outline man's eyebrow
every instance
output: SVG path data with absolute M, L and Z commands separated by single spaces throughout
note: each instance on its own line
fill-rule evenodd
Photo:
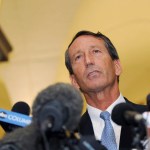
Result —
M 100 46 L 96 45 L 91 45 L 90 48 L 98 48 Z
M 80 49 L 76 51 L 72 56 L 73 57 L 77 54 L 82 52 Z

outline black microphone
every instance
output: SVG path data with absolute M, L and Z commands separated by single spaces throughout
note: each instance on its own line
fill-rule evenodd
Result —
M 99 142 L 101 141 L 96 141 L 95 137 L 93 136 L 82 136 L 78 145 L 79 149 L 80 150 L 106 150 L 108 149 Z
M 18 128 L 13 131 L 9 133 L 6 133 L 4 137 L 0 140 L 0 150 L 44 150 L 42 146 L 42 140 L 38 127 L 34 124 L 31 123 L 31 124 L 23 128 Z
M 30 109 L 29 105 L 25 102 L 21 101 L 17 102 L 13 105 L 13 106 L 11 110 L 11 111 L 16 112 L 27 115 L 30 115 Z
M 81 117 L 83 102 L 82 96 L 81 96 L 80 92 L 71 85 L 66 83 L 57 83 L 48 87 L 40 92 L 35 99 L 32 109 L 33 111 L 33 123 L 37 124 L 38 125 L 44 142 L 44 149 L 47 150 L 51 149 L 54 150 L 61 150 L 65 149 L 70 150 L 98 150 L 96 149 L 102 150 L 106 150 L 104 146 L 97 142 L 94 137 L 85 137 L 77 138 L 73 136 L 77 134 L 74 131 L 77 127 Z
M 50 86 L 40 92 L 35 99 L 32 109 L 33 111 L 33 122 L 38 122 L 36 123 L 40 126 L 41 130 L 45 131 L 49 130 L 53 132 L 61 131 L 63 129 L 67 130 L 72 131 L 76 129 L 79 122 L 82 111 L 83 104 L 83 100 L 81 95 L 80 92 L 71 85 L 66 83 L 57 83 L 55 84 Z
M 146 99 L 147 101 L 147 106 L 149 112 L 150 110 L 150 94 L 148 94 Z
M 132 137 L 131 146 L 133 148 L 140 149 L 144 149 L 144 145 L 143 145 L 142 141 L 145 140 L 146 134 L 146 121 L 143 117 L 143 115 L 135 111 L 135 109 L 130 105 L 126 103 L 121 103 L 117 105 L 116 105 L 112 111 L 112 115 L 111 116 L 113 121 L 117 124 L 123 126 L 129 130 L 128 132 L 130 132 Z
M 21 114 L 28 115 L 30 114 L 30 108 L 28 104 L 22 101 L 18 101 L 20 102 L 15 103 L 12 108 L 11 110 L 12 112 L 16 112 Z M 5 132 L 11 132 L 17 128 L 21 127 L 20 126 L 5 122 L 0 121 L 0 125 L 1 125 Z
M 32 122 L 32 123 L 24 128 L 19 128 L 14 131 L 10 133 L 7 133 L 0 142 L 0 150 L 45 150 L 43 143 L 43 138 L 37 125 Z M 50 140 L 50 142 L 48 143 L 50 146 L 49 150 L 51 149 L 52 150 L 107 150 L 100 142 L 96 141 L 94 136 L 82 136 L 82 137 L 61 139 L 57 139 L 57 136 L 55 140 Z
M 132 126 L 136 125 L 135 126 L 139 124 L 140 123 L 144 123 L 145 121 L 142 115 L 142 114 L 139 113 L 135 111 L 135 109 L 130 105 L 126 103 L 121 103 L 117 105 L 116 105 L 112 111 L 112 112 L 111 116 L 113 121 L 117 124 L 123 126 L 134 125 Z
M 82 110 L 83 101 L 79 91 L 69 84 L 61 83 L 57 83 L 48 87 L 39 93 L 35 99 L 33 106 L 33 119 L 30 125 L 24 128 L 20 128 L 10 133 L 7 133 L 4 137 L 0 142 L 0 150 L 27 150 L 25 149 L 32 150 L 76 150 L 106 150 L 105 147 L 96 141 L 94 137 L 81 137 L 73 131 L 77 128 Z M 51 133 L 47 135 L 48 131 Z M 62 128 L 65 132 L 62 132 Z

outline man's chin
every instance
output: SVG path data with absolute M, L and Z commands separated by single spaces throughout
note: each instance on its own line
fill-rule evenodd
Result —
M 89 92 L 98 92 L 102 90 L 103 88 L 103 86 L 101 86 L 97 83 L 91 85 L 89 84 L 87 88 Z

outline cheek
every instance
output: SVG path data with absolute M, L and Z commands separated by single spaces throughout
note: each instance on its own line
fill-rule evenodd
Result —
M 103 69 L 107 74 L 112 76 L 112 75 L 116 74 L 116 70 L 113 62 L 109 61 L 110 62 L 106 62 L 104 65 Z
M 84 68 L 82 64 L 80 64 L 76 65 L 72 66 L 72 67 L 74 74 L 76 74 L 78 76 L 83 74 L 84 70 Z

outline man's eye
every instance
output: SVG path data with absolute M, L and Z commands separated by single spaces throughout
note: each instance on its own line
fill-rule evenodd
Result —
M 81 57 L 81 55 L 79 55 L 75 57 L 75 61 L 79 60 Z
M 93 50 L 94 53 L 99 53 L 101 51 L 99 50 Z

